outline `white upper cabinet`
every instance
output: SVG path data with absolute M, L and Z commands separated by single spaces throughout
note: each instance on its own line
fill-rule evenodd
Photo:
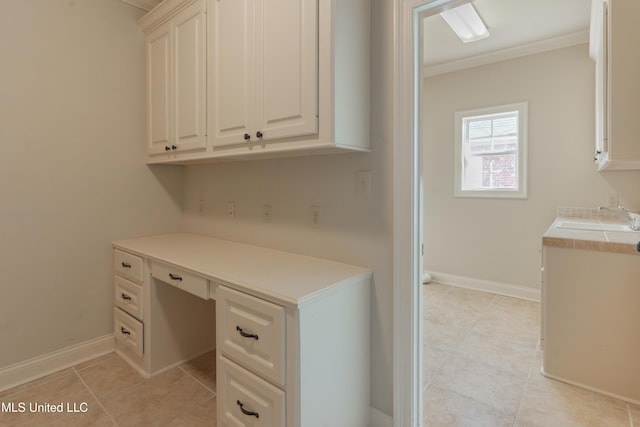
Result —
M 370 0 L 166 0 L 139 21 L 147 37 L 148 129 L 147 133 L 148 163 L 183 163 L 233 159 L 320 154 L 345 151 L 368 151 L 370 126 Z
M 318 88 L 318 20 L 316 0 L 216 0 L 212 2 L 210 40 L 211 45 L 210 78 L 211 83 L 210 110 L 210 125 L 213 133 L 211 143 L 218 146 L 250 143 L 317 134 Z
M 640 50 L 635 42 L 640 35 L 637 23 L 640 18 L 640 2 L 625 0 L 593 0 L 592 9 L 590 51 L 591 55 L 596 61 L 596 148 L 595 159 L 599 169 L 621 170 L 640 169 L 640 121 L 637 116 L 640 109 Z
M 170 26 L 168 23 L 158 28 L 147 36 L 146 46 L 147 64 L 147 147 L 149 153 L 157 153 L 163 151 L 174 143 L 171 136 L 172 130 L 172 125 L 170 107 L 171 85 L 171 72 L 169 64 L 170 60 Z
M 186 152 L 203 151 L 206 147 L 206 17 L 204 0 L 178 1 L 166 1 L 141 19 L 139 23 L 146 36 L 147 74 L 147 153 L 159 161 L 169 161 L 177 159 Z

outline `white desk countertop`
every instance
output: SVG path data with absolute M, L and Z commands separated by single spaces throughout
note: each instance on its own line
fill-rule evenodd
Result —
M 177 233 L 114 241 L 113 247 L 148 259 L 166 263 L 219 283 L 260 296 L 296 307 L 301 305 L 311 298 L 365 276 L 371 276 L 371 269 L 247 244 L 184 233 Z

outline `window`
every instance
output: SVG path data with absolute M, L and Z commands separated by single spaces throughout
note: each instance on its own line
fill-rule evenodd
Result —
M 526 182 L 527 124 L 527 102 L 460 112 L 455 113 L 456 175 L 456 183 L 455 196 L 463 197 L 527 198 Z

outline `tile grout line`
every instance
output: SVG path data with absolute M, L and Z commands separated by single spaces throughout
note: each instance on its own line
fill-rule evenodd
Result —
M 530 381 L 532 372 L 534 368 L 530 366 L 527 376 L 524 387 L 523 388 L 521 396 L 519 400 L 518 406 L 516 410 L 514 418 L 513 425 L 515 427 L 519 416 L 521 407 Z
M 75 369 L 75 367 L 71 367 L 76 375 L 87 389 L 91 395 L 109 418 L 113 423 L 114 426 L 118 427 L 118 424 L 111 414 L 109 413 L 102 403 L 84 380 L 81 375 L 80 375 L 78 370 Z
M 459 328 L 464 330 L 462 338 L 452 348 L 445 359 L 437 368 L 429 379 L 426 384 L 423 388 L 423 393 L 427 391 L 428 386 L 432 384 L 434 379 L 435 379 L 444 365 L 456 354 L 458 349 L 462 344 L 463 341 L 473 332 L 472 330 L 475 325 L 479 319 L 486 311 L 496 297 L 496 294 L 491 294 L 492 296 L 488 303 L 478 315 L 475 321 L 471 325 L 466 328 Z M 454 288 L 452 285 L 448 285 L 448 289 L 446 291 L 443 295 L 447 294 Z M 447 323 L 442 323 L 435 321 L 431 321 L 443 325 L 447 325 Z M 435 384 L 433 385 L 436 387 L 441 388 Z M 424 365 L 424 360 L 422 361 L 423 365 Z
M 181 365 L 177 367 L 199 384 L 212 393 L 213 393 L 213 397 L 217 397 L 217 392 L 211 389 L 197 378 L 186 370 L 181 366 Z M 202 403 L 212 397 L 210 397 L 200 402 Z

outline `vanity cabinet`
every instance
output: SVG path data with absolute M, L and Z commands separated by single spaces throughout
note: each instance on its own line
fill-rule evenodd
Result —
M 146 52 L 146 81 L 147 85 L 146 144 L 148 156 L 160 161 L 169 161 L 180 159 L 184 153 L 203 152 L 206 148 L 206 6 L 205 0 L 166 0 L 139 21 L 139 25 L 145 34 Z
M 593 390 L 628 401 L 640 402 L 640 366 L 637 361 L 640 350 L 640 313 L 637 308 L 640 295 L 637 278 L 640 274 L 640 259 L 638 255 L 544 246 L 543 250 L 544 268 L 544 287 L 542 304 L 544 308 L 544 346 L 543 371 L 546 376 Z
M 143 319 L 144 335 L 143 356 L 139 357 L 121 339 L 117 340 L 117 351 L 140 370 L 152 375 L 177 363 L 181 356 L 212 348 L 210 337 L 215 336 L 216 362 L 217 426 L 319 427 L 324 426 L 348 427 L 369 425 L 370 367 L 370 291 L 371 271 L 365 268 L 244 244 L 189 234 L 169 234 L 114 242 L 115 253 L 138 257 L 143 265 Z
M 640 52 L 635 41 L 640 35 L 637 23 L 640 18 L 640 2 L 624 0 L 598 0 L 593 2 L 590 43 L 590 53 L 596 64 L 596 149 L 594 158 L 600 170 L 608 169 L 619 170 L 640 169 L 640 123 L 638 116 L 640 105 Z
M 368 151 L 370 147 L 370 0 L 166 0 L 138 21 L 147 38 L 147 163 L 165 163 L 184 164 L 207 161 L 320 154 L 350 151 Z
M 640 365 L 637 358 L 640 353 L 640 312 L 637 307 L 640 300 L 640 287 L 637 280 L 640 275 L 640 232 L 624 231 L 601 231 L 589 227 L 602 225 L 599 220 L 587 219 L 576 208 L 578 217 L 559 217 L 543 236 L 542 257 L 542 320 L 543 368 L 542 372 L 545 376 L 631 402 L 640 402 Z M 560 225 L 574 222 L 573 226 L 567 227 Z

